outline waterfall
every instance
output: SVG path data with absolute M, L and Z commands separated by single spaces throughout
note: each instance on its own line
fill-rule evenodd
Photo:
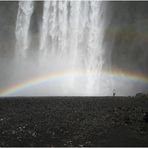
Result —
M 16 51 L 17 49 L 16 53 L 20 56 L 26 57 L 27 51 L 29 44 L 29 30 L 30 22 L 33 11 L 34 6 L 32 1 L 20 1 L 19 4 L 18 12 L 17 16 L 16 25 L 16 31 L 15 29 L 17 43 L 16 44 Z
M 44 2 L 43 11 L 44 9 L 42 20 L 43 22 L 41 32 L 40 44 L 40 48 L 41 54 L 43 51 L 44 53 L 46 49 L 47 50 L 46 46 L 47 48 L 47 42 L 48 38 L 47 40 L 48 35 L 48 31 L 49 21 L 50 14 L 49 11 L 50 5 L 50 1 L 46 1 Z
M 43 1 L 43 10 L 41 26 L 39 36 L 39 50 L 33 52 L 39 52 L 40 63 L 43 64 L 43 59 L 48 66 L 52 65 L 56 65 L 55 63 L 64 64 L 58 69 L 58 65 L 57 70 L 62 70 L 63 67 L 75 71 L 83 71 L 84 75 L 85 83 L 79 85 L 82 87 L 80 91 L 83 89 L 84 92 L 89 92 L 88 94 L 93 95 L 95 90 L 99 92 L 101 73 L 104 61 L 103 36 L 104 38 L 104 21 L 102 7 L 102 2 L 98 1 Z M 33 2 L 29 1 L 24 2 L 19 2 L 19 6 L 17 19 L 16 26 L 17 52 L 26 57 L 29 49 L 29 29 L 31 18 L 33 11 Z M 70 82 L 73 88 L 77 88 L 77 84 L 81 83 L 75 76 L 75 74 L 72 74 Z
M 96 88 L 96 83 L 97 85 L 101 82 L 99 82 L 101 73 L 102 67 L 104 61 L 103 56 L 104 50 L 102 45 L 103 37 L 104 37 L 103 34 L 104 29 L 103 28 L 103 21 L 101 17 L 101 3 L 95 2 L 92 1 L 90 4 L 90 8 L 91 10 L 90 15 L 89 30 L 88 43 L 87 54 L 88 54 L 86 62 L 87 62 L 87 67 L 86 69 L 89 74 L 89 72 L 93 72 L 93 74 L 94 78 L 88 77 L 88 81 L 89 87 L 88 89 L 92 90 L 92 89 Z M 97 79 L 95 78 L 97 75 Z

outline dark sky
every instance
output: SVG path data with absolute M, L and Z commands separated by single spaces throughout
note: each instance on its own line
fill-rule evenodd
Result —
M 117 67 L 121 69 L 125 69 L 128 70 L 141 72 L 148 76 L 148 2 L 142 2 L 138 1 L 134 2 L 126 1 L 111 1 L 107 2 L 106 17 L 106 21 L 107 25 L 106 32 L 104 39 L 104 41 L 106 48 L 106 56 L 108 59 L 108 61 L 112 67 Z M 18 2 L 12 1 L 11 2 L 7 1 L 0 1 L 0 59 L 0 72 L 1 76 L 4 75 L 8 76 L 11 70 L 7 71 L 5 67 L 11 67 L 11 61 L 15 54 L 15 26 L 18 7 Z M 34 12 L 32 17 L 30 30 L 32 34 L 32 40 L 33 40 L 32 44 L 33 48 L 38 46 L 38 38 L 39 28 L 41 23 L 42 11 L 42 2 L 36 2 Z M 3 84 L 5 80 L 0 80 L 0 82 Z

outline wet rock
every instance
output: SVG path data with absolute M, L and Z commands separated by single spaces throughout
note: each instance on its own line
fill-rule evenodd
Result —
M 82 144 L 77 145 L 80 147 L 84 147 L 84 145 Z
M 143 118 L 144 122 L 148 123 L 148 112 L 146 112 L 145 114 L 144 112 L 144 117 Z
M 34 131 L 32 134 L 33 137 L 36 137 L 37 135 L 36 131 L 35 133 Z
M 14 130 L 12 130 L 12 133 L 14 136 L 17 132 Z
M 141 98 L 142 97 L 146 97 L 146 95 L 142 93 L 138 93 L 137 92 L 136 97 Z
M 125 124 L 129 124 L 130 122 L 130 118 L 126 116 L 125 115 L 124 120 Z

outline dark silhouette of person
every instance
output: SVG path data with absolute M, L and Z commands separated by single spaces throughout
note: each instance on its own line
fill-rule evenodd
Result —
M 113 96 L 117 95 L 116 94 L 116 90 L 114 88 L 113 90 Z

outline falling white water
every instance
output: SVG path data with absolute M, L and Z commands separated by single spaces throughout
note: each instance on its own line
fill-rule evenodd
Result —
M 58 6 L 59 10 L 59 16 L 58 14 L 59 19 L 58 23 L 59 31 L 59 50 L 61 50 L 62 55 L 65 55 L 67 51 L 66 48 L 67 50 L 67 41 L 68 37 L 67 39 L 68 24 L 68 18 L 67 14 L 68 16 L 68 11 L 67 6 L 68 8 L 68 2 L 66 1 L 59 1 L 59 8 Z
M 16 51 L 19 56 L 21 56 L 25 57 L 27 53 L 27 51 L 29 44 L 29 30 L 30 22 L 33 11 L 34 6 L 32 1 L 20 1 L 19 4 L 18 12 L 17 17 L 16 26 L 16 30 L 15 30 L 17 42 L 16 45 L 16 50 L 18 51 Z
M 81 79 L 85 79 L 82 81 L 76 77 L 75 73 L 71 73 L 71 76 L 65 81 L 63 86 L 66 89 L 70 89 L 78 95 L 84 94 L 85 95 L 90 95 L 99 94 L 100 81 L 101 73 L 104 61 L 104 50 L 103 46 L 104 30 L 104 18 L 101 3 L 100 1 L 43 1 L 43 12 L 41 25 L 40 29 L 39 40 L 39 50 L 34 51 L 39 53 L 40 64 L 45 68 L 45 63 L 50 67 L 54 66 L 59 71 L 65 71 L 67 70 L 76 72 L 79 71 L 83 72 L 83 77 L 81 74 Z M 17 49 L 23 56 L 27 55 L 29 48 L 29 29 L 31 18 L 33 11 L 33 2 L 29 1 L 24 2 L 19 2 L 19 7 L 16 26 Z M 41 69 L 45 72 L 45 70 Z
M 93 72 L 94 78 L 88 77 L 88 82 L 89 86 L 88 89 L 93 90 L 95 88 L 99 89 L 100 78 L 102 67 L 104 60 L 103 56 L 104 50 L 102 45 L 103 37 L 103 20 L 101 18 L 101 14 L 100 10 L 101 8 L 101 4 L 97 2 L 93 2 L 93 0 L 90 4 L 90 10 L 91 8 L 90 17 L 89 30 L 88 45 L 87 52 L 88 56 L 86 61 L 87 63 L 87 69 L 86 67 L 87 72 Z M 95 78 L 97 75 L 97 79 Z
M 104 23 L 101 17 L 102 16 L 101 7 L 101 2 L 93 2 L 89 1 L 83 2 L 81 1 L 73 2 L 62 1 L 60 2 L 44 2 L 44 7 L 48 8 L 48 12 L 45 8 L 43 14 L 44 15 L 49 16 L 45 18 L 49 21 L 49 25 L 43 20 L 42 26 L 46 26 L 46 32 L 42 28 L 41 34 L 44 36 L 41 36 L 41 44 L 43 44 L 42 39 L 46 38 L 46 40 L 52 44 L 44 47 L 44 50 L 49 51 L 49 53 L 54 51 L 56 57 L 58 55 L 63 55 L 65 58 L 68 54 L 69 56 L 68 62 L 71 63 L 70 68 L 76 71 L 79 69 L 85 71 L 86 77 L 86 81 L 87 85 L 85 85 L 88 93 L 88 91 L 92 93 L 97 89 L 99 92 L 99 87 L 101 72 L 104 60 L 103 56 L 104 50 L 102 45 L 104 30 Z M 71 82 L 73 87 L 76 85 L 77 81 L 74 74 L 71 78 Z M 49 8 L 49 3 L 53 6 Z M 49 39 L 51 36 L 51 42 Z
M 44 2 L 44 6 L 43 11 L 44 9 L 43 16 L 43 20 L 42 18 L 43 23 L 41 33 L 40 47 L 40 51 L 43 52 L 43 49 L 45 51 L 47 46 L 47 42 L 48 38 L 47 40 L 48 34 L 48 30 L 49 22 L 49 18 L 50 14 L 49 16 L 50 12 L 49 14 L 50 1 L 46 1 Z

